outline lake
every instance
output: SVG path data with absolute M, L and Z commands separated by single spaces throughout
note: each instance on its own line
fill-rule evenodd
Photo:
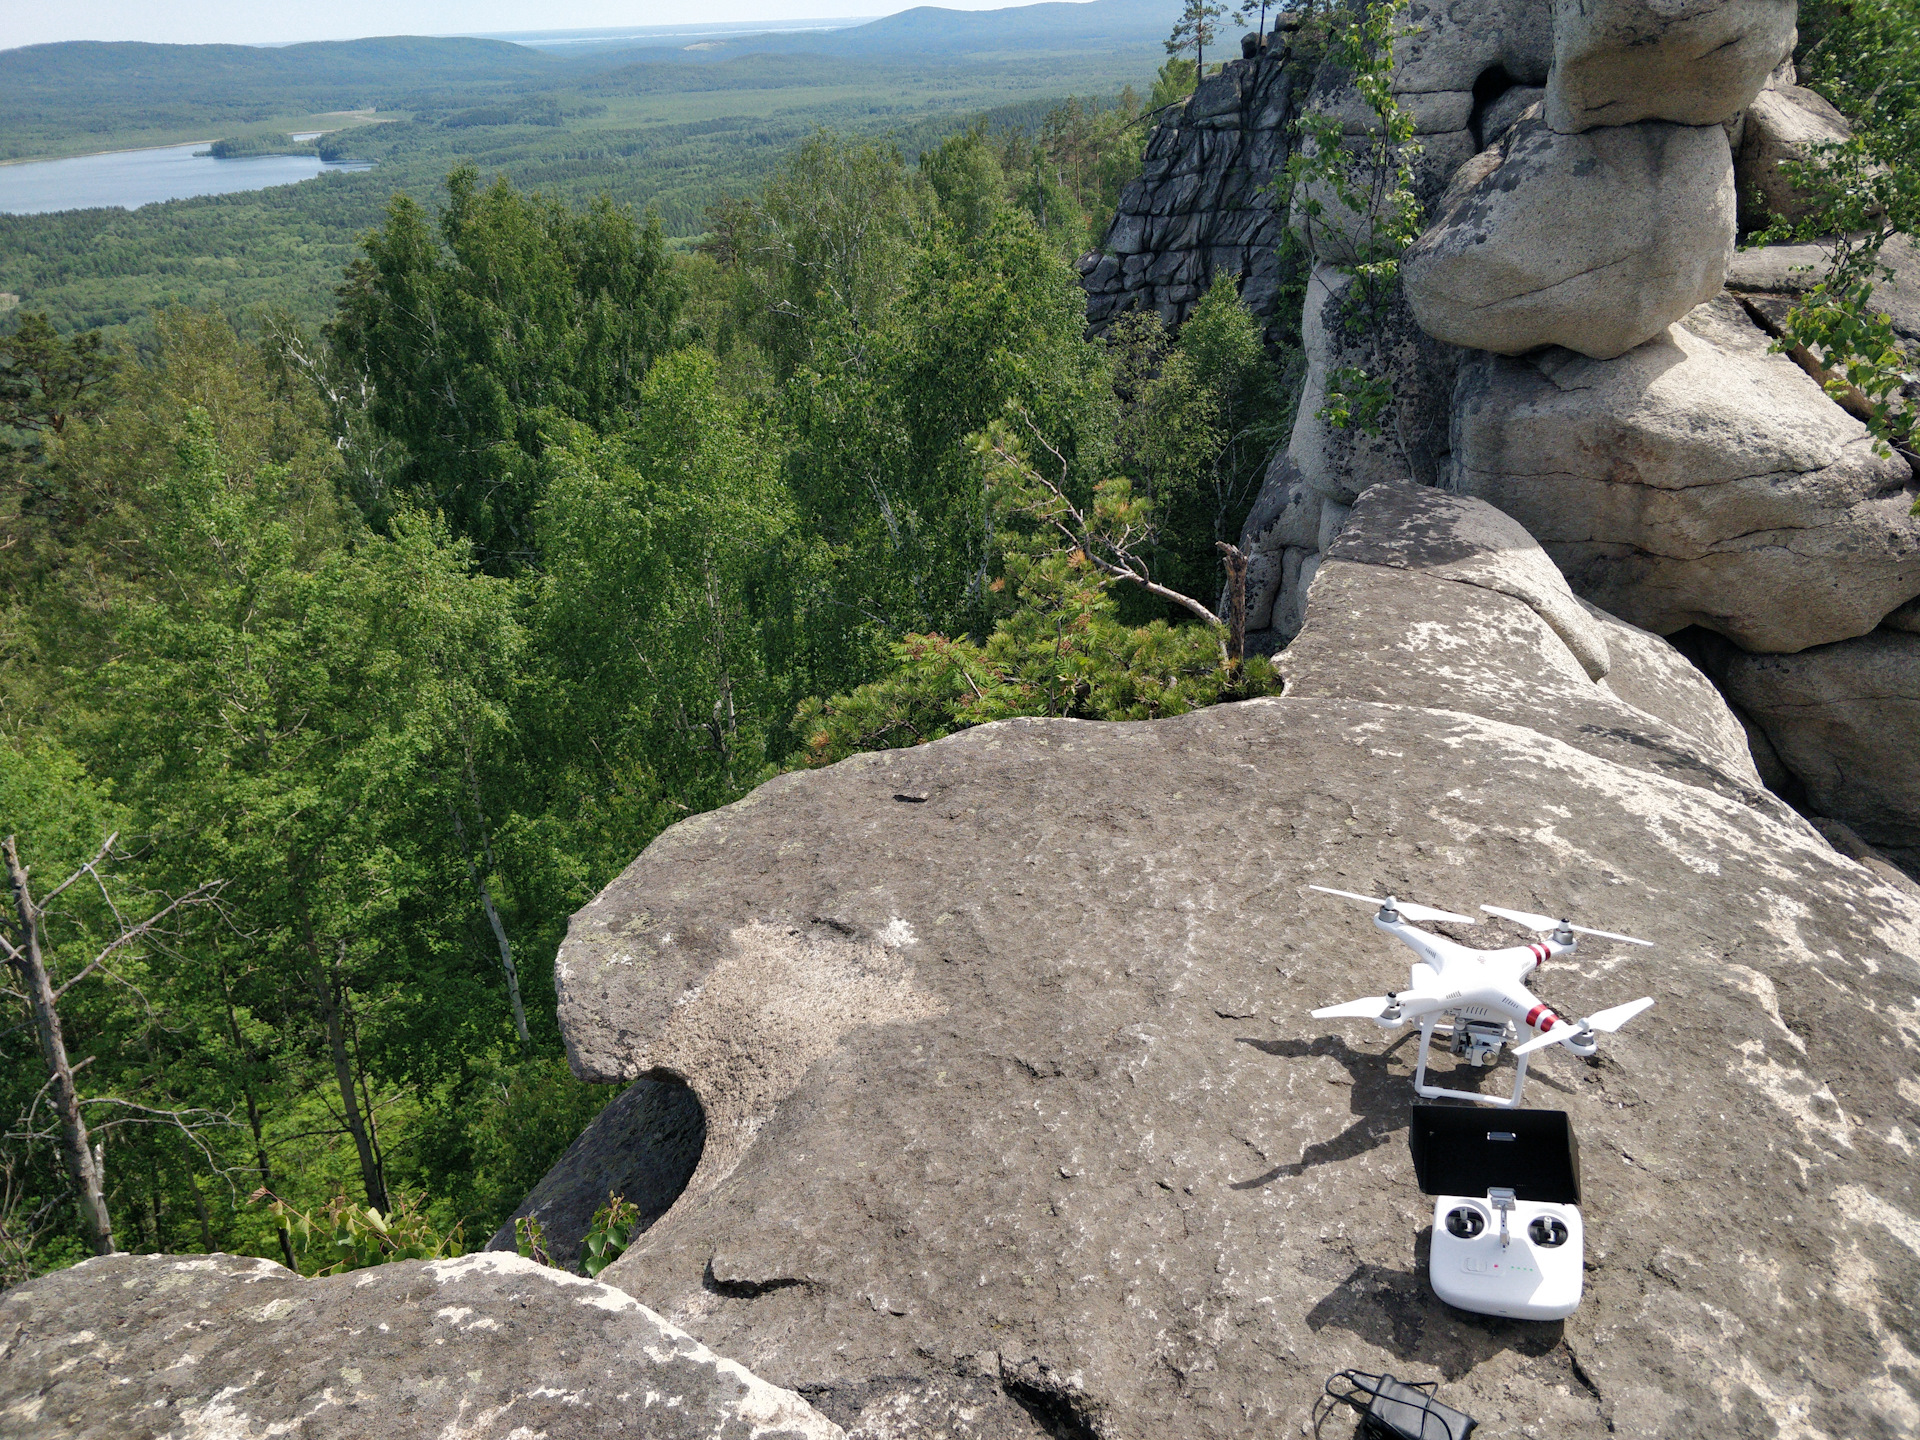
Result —
M 35 214 L 75 209 L 113 207 L 131 209 L 161 201 L 252 190 L 310 179 L 325 172 L 371 169 L 367 162 L 327 163 L 313 156 L 255 156 L 226 159 L 195 155 L 211 142 L 203 141 L 192 144 L 5 165 L 0 165 L 0 213 Z

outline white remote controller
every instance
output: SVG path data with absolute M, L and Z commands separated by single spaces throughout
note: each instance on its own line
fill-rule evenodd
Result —
M 1578 1206 L 1516 1200 L 1511 1189 L 1492 1188 L 1484 1199 L 1442 1194 L 1436 1198 L 1429 1269 L 1432 1288 L 1442 1300 L 1463 1310 L 1520 1319 L 1551 1320 L 1567 1317 L 1578 1307 L 1583 1293 L 1584 1233 Z

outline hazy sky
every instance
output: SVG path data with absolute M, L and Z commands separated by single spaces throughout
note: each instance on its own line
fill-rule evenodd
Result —
M 133 40 L 182 43 L 267 43 L 404 34 L 461 34 L 723 21 L 753 21 L 889 14 L 910 7 L 917 0 L 638 0 L 384 0 L 335 0 L 296 6 L 259 4 L 256 0 L 184 0 L 170 5 L 149 0 L 0 0 L 0 48 L 63 40 Z M 937 0 L 945 9 L 1000 9 L 1010 0 Z

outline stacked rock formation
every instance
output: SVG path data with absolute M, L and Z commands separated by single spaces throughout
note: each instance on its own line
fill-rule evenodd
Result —
M 1258 643 L 1283 643 L 1298 631 L 1319 557 L 1360 492 L 1378 481 L 1412 479 L 1427 484 L 1443 483 L 1457 351 L 1420 327 L 1403 294 L 1396 294 L 1381 334 L 1354 335 L 1347 322 L 1349 278 L 1340 267 L 1353 257 L 1352 225 L 1341 206 L 1324 201 L 1317 221 L 1298 205 L 1292 218 L 1313 258 L 1300 329 L 1308 368 L 1290 445 L 1272 467 L 1242 537 L 1248 556 L 1248 623 Z M 1547 0 L 1505 0 L 1489 5 L 1413 4 L 1405 17 L 1412 32 L 1396 43 L 1391 88 L 1413 120 L 1420 150 L 1412 166 L 1415 196 L 1430 205 L 1456 171 L 1543 95 L 1552 60 L 1552 25 Z M 1372 365 L 1382 353 L 1396 382 L 1393 404 L 1377 437 L 1330 426 L 1319 417 L 1327 401 L 1329 377 L 1343 365 Z M 1306 102 L 1316 111 L 1339 118 L 1356 149 L 1364 147 L 1378 122 L 1346 74 L 1323 66 Z
M 1102 247 L 1079 261 L 1091 328 L 1098 332 L 1127 311 L 1153 311 L 1172 327 L 1181 323 L 1218 275 L 1229 275 L 1240 288 L 1241 300 L 1260 318 L 1275 315 L 1282 278 L 1281 238 L 1285 220 L 1273 210 L 1268 184 L 1287 159 L 1303 81 L 1283 42 L 1225 67 L 1200 83 L 1193 95 L 1157 127 L 1146 149 L 1140 176 L 1124 189 Z
M 1819 246 L 1787 246 L 1736 255 L 1736 238 L 1774 213 L 1805 214 L 1783 166 L 1848 131 L 1831 105 L 1793 83 L 1793 0 L 1514 0 L 1502 9 L 1414 7 L 1408 19 L 1421 32 L 1395 49 L 1394 87 L 1422 130 L 1421 189 L 1442 189 L 1403 265 L 1403 289 L 1383 327 L 1356 339 L 1344 325 L 1343 240 L 1295 217 L 1318 257 L 1301 326 L 1309 368 L 1290 448 L 1274 462 L 1242 537 L 1249 554 L 1249 625 L 1268 649 L 1297 633 L 1321 559 L 1357 493 L 1376 481 L 1409 479 L 1484 498 L 1522 523 L 1588 601 L 1661 635 L 1696 627 L 1729 638 L 1740 652 L 1713 667 L 1805 804 L 1850 825 L 1872 843 L 1920 858 L 1920 797 L 1858 777 L 1891 775 L 1920 743 L 1920 723 L 1867 723 L 1876 696 L 1916 697 L 1920 639 L 1897 615 L 1920 591 L 1920 529 L 1910 517 L 1914 474 L 1822 389 L 1813 357 L 1773 353 L 1782 313 L 1817 274 Z M 1396 402 L 1379 437 L 1334 429 L 1319 418 L 1332 370 L 1385 353 Z M 1920 342 L 1920 261 L 1902 241 L 1888 254 L 1903 276 L 1885 295 L 1901 333 Z M 1309 102 L 1331 114 L 1358 113 L 1337 76 L 1321 75 Z

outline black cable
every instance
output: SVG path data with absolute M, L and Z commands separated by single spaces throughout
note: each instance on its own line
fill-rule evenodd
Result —
M 1323 1389 L 1326 1400 L 1346 1404 L 1363 1415 L 1361 1435 L 1382 1440 L 1467 1440 L 1477 1420 L 1437 1400 L 1437 1382 L 1403 1382 L 1388 1374 L 1374 1374 L 1346 1369 L 1329 1378 Z M 1335 1389 L 1343 1381 L 1345 1388 Z

